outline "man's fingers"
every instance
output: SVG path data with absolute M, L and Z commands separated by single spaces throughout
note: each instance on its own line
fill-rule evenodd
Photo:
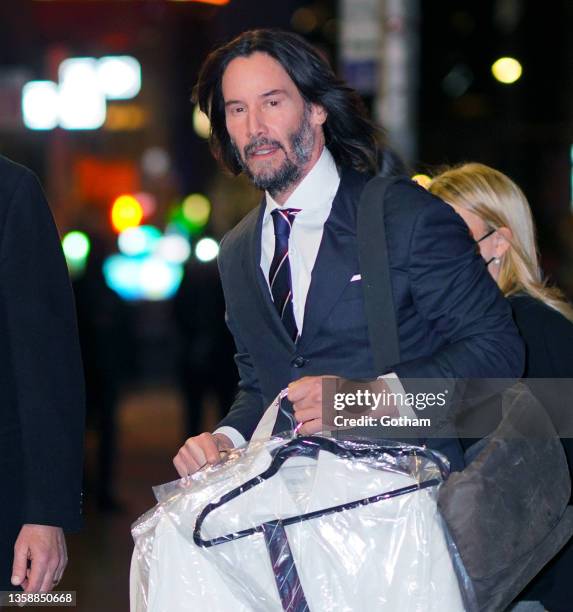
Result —
M 294 411 L 298 411 L 308 409 L 318 406 L 320 406 L 320 403 L 316 401 L 314 397 L 309 395 L 295 402 L 292 402 Z
M 22 584 L 26 577 L 28 554 L 28 545 L 17 540 L 14 549 L 14 557 L 11 581 L 13 586 L 17 586 Z
M 288 398 L 293 404 L 309 398 L 321 398 L 322 394 L 322 376 L 314 376 L 312 377 L 304 377 L 289 384 L 288 389 Z
M 289 390 L 288 398 L 294 406 L 302 408 L 313 406 L 322 406 L 322 383 L 305 386 L 303 394 L 296 393 L 291 395 Z
M 179 476 L 182 478 L 186 477 L 189 473 L 187 466 L 185 464 L 181 458 L 178 453 L 178 455 L 173 459 L 173 464 Z
M 204 433 L 198 436 L 197 441 L 198 446 L 200 447 L 204 458 L 204 463 L 215 464 L 220 461 L 220 455 L 219 448 L 215 439 L 211 433 Z
M 322 376 L 316 376 L 304 377 L 290 383 L 288 387 L 288 399 L 294 404 L 310 397 L 313 402 L 322 402 L 323 379 L 328 378 L 336 378 L 331 375 L 324 375 Z
M 198 463 L 193 457 L 189 451 L 186 447 L 182 447 L 179 451 L 173 462 L 180 476 L 184 477 L 197 471 L 203 464 Z
M 293 403 L 297 402 L 306 397 L 308 393 L 310 388 L 315 384 L 317 378 L 320 379 L 320 377 L 304 377 L 292 382 L 288 386 L 288 399 Z
M 48 569 L 49 556 L 47 552 L 43 551 L 33 551 L 31 558 L 31 566 L 28 578 L 28 584 L 25 590 L 28 593 L 39 592 L 44 580 L 44 578 Z
M 312 407 L 304 409 L 299 409 L 295 407 L 294 414 L 295 418 L 299 423 L 319 418 L 321 418 L 322 414 L 322 408 Z
M 206 462 L 206 458 L 205 453 L 201 445 L 197 443 L 197 438 L 191 438 L 186 441 L 184 448 L 184 453 L 193 460 L 199 466 L 203 466 Z
M 323 428 L 321 419 L 312 419 L 314 420 L 307 421 L 299 428 L 299 433 L 303 435 L 311 435 L 320 432 Z
M 67 549 L 63 533 L 59 539 L 59 561 L 58 566 L 54 574 L 54 585 L 61 581 L 68 562 Z
M 48 592 L 52 590 L 56 581 L 55 577 L 59 566 L 59 554 L 56 554 L 56 557 L 50 558 L 46 566 L 46 570 L 40 587 L 40 592 Z
M 195 472 L 206 464 L 217 464 L 220 460 L 220 451 L 217 438 L 208 432 L 188 439 L 180 449 L 173 461 L 175 467 L 181 477 L 184 477 Z M 221 446 L 225 446 L 225 438 L 221 438 L 219 442 Z

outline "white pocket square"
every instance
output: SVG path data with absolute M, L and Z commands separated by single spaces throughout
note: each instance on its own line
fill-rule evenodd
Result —
M 361 280 L 361 274 L 355 274 L 350 280 L 350 282 L 352 282 L 356 281 Z

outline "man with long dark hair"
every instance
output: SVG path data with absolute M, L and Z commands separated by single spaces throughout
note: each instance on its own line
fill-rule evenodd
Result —
M 247 215 L 222 241 L 219 263 L 229 324 L 237 346 L 236 362 L 240 373 L 239 394 L 215 434 L 206 433 L 188 439 L 173 461 L 180 475 L 191 474 L 207 462 L 217 462 L 221 451 L 249 440 L 265 408 L 285 386 L 302 433 L 311 434 L 321 430 L 322 376 L 335 375 L 350 379 L 364 379 L 392 373 L 401 378 L 520 376 L 523 364 L 523 347 L 512 322 L 509 308 L 484 268 L 463 221 L 448 206 L 405 178 L 392 184 L 385 198 L 388 256 L 401 359 L 383 372 L 376 371 L 369 343 L 356 234 L 356 210 L 360 195 L 369 178 L 377 172 L 380 141 L 377 129 L 367 117 L 358 94 L 339 81 L 322 57 L 299 36 L 282 31 L 258 30 L 247 32 L 210 54 L 202 68 L 196 88 L 196 99 L 211 121 L 211 149 L 218 160 L 235 175 L 244 172 L 265 194 L 259 208 Z M 443 447 L 456 469 L 464 465 L 460 448 L 455 440 Z M 288 415 L 278 415 L 275 432 L 289 429 Z

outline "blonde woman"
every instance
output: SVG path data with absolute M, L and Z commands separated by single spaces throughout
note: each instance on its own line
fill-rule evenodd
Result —
M 526 365 L 525 376 L 532 378 L 573 378 L 573 309 L 557 288 L 547 286 L 542 277 L 535 238 L 535 230 L 530 207 L 521 189 L 503 173 L 479 163 L 468 163 L 445 171 L 432 180 L 429 190 L 452 206 L 465 221 L 491 274 L 511 304 L 515 322 L 526 344 Z M 520 598 L 540 601 L 550 612 L 571 610 L 573 590 L 570 577 L 573 573 L 573 545 L 571 541 L 555 560 L 551 562 Z M 572 439 L 563 440 L 570 466 L 573 465 Z
M 531 377 L 573 377 L 573 309 L 557 288 L 547 286 L 543 279 L 539 263 L 535 235 L 535 230 L 530 207 L 521 189 L 510 179 L 499 171 L 479 163 L 468 163 L 461 166 L 452 168 L 435 177 L 429 187 L 430 191 L 448 203 L 462 216 L 479 248 L 490 273 L 512 305 L 514 317 L 528 347 L 525 375 Z

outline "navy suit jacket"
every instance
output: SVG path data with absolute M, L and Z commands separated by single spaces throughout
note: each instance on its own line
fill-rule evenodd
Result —
M 339 188 L 326 222 L 307 297 L 302 334 L 296 345 L 289 337 L 277 313 L 260 266 L 262 220 L 266 201 L 248 214 L 222 241 L 219 264 L 226 303 L 227 321 L 237 347 L 236 362 L 240 373 L 239 393 L 228 414 L 218 425 L 233 427 L 249 440 L 265 409 L 280 391 L 292 381 L 304 376 L 329 374 L 351 379 L 374 378 L 383 373 L 393 371 L 401 378 L 429 378 L 516 377 L 522 374 L 524 359 L 523 345 L 512 320 L 510 308 L 487 271 L 465 224 L 451 207 L 407 179 L 401 180 L 389 187 L 385 198 L 385 220 L 394 307 L 397 321 L 401 362 L 387 365 L 383 372 L 376 371 L 370 349 L 361 282 L 350 279 L 360 273 L 356 234 L 357 207 L 362 190 L 369 177 L 350 169 L 343 169 Z M 274 432 L 289 429 L 288 419 L 280 414 Z

